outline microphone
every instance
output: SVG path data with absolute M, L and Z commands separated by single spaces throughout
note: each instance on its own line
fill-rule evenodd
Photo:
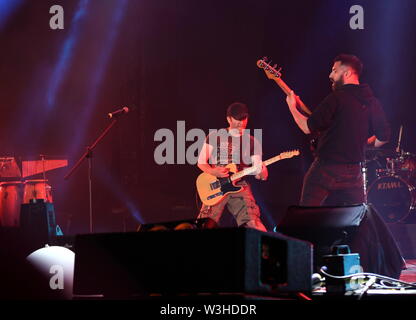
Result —
M 127 113 L 131 110 L 127 107 L 123 107 L 123 108 L 107 114 L 110 119 L 113 118 L 120 116 L 123 114 Z

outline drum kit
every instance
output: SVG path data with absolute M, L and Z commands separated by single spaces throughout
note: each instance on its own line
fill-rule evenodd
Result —
M 365 191 L 367 202 L 373 205 L 377 211 L 387 223 L 411 223 L 416 221 L 416 215 L 414 211 L 416 204 L 416 194 L 415 190 L 416 182 L 416 155 L 402 150 L 398 148 L 394 151 L 377 148 L 368 148 L 366 152 L 366 159 L 363 168 L 365 183 Z
M 5 227 L 18 227 L 20 224 L 20 209 L 22 204 L 27 204 L 36 201 L 43 201 L 49 203 L 53 203 L 52 194 L 52 189 L 46 178 L 46 172 L 67 165 L 67 160 L 46 160 L 43 155 L 41 160 L 22 161 L 22 170 L 21 170 L 14 157 L 0 157 L 0 226 Z M 41 176 L 38 180 L 34 178 Z

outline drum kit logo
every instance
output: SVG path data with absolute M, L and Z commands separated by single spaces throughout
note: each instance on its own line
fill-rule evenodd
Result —
M 402 186 L 399 180 L 398 181 L 386 182 L 382 182 L 377 184 L 377 189 L 380 190 L 393 189 L 402 188 Z

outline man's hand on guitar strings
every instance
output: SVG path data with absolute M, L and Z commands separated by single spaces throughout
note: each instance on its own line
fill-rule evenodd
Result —
M 212 168 L 209 173 L 217 177 L 223 178 L 221 177 L 227 177 L 229 173 L 229 168 L 218 166 Z

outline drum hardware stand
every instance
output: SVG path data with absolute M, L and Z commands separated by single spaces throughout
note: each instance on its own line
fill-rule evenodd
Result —
M 46 176 L 45 161 L 45 155 L 40 155 L 42 162 L 42 166 L 43 170 L 42 174 L 43 172 L 43 179 L 46 180 Z
M 392 170 L 391 174 L 393 177 L 396 173 L 396 168 L 395 161 L 397 158 L 400 159 L 403 157 L 403 150 L 400 149 L 401 142 L 403 129 L 403 125 L 401 125 L 399 131 L 398 143 L 395 152 L 396 150 L 396 154 L 397 154 L 395 159 L 392 159 L 391 164 L 392 162 Z
M 367 174 L 367 162 L 365 161 L 364 160 L 361 164 L 361 168 L 363 179 L 363 185 L 364 199 L 364 203 L 367 204 L 368 204 L 368 194 L 367 185 L 368 181 Z
M 396 148 L 396 152 L 399 153 L 400 153 L 400 147 L 402 135 L 403 127 L 403 125 L 400 126 L 398 141 L 398 144 Z
M 89 197 L 89 232 L 92 233 L 93 231 L 93 211 L 92 198 L 93 200 L 92 193 L 92 151 L 97 145 L 107 134 L 117 121 L 118 119 L 116 116 L 103 131 L 100 136 L 96 139 L 92 145 L 86 147 L 86 151 L 84 153 L 78 161 L 64 178 L 66 181 L 80 165 L 85 158 L 89 159 L 88 160 L 88 175 Z
M 40 154 L 42 155 L 40 155 L 42 162 L 42 167 L 43 173 L 42 171 L 43 176 L 45 192 L 45 197 L 47 194 L 47 190 L 46 177 L 45 160 L 45 155 Z M 44 200 L 47 201 L 47 199 Z

